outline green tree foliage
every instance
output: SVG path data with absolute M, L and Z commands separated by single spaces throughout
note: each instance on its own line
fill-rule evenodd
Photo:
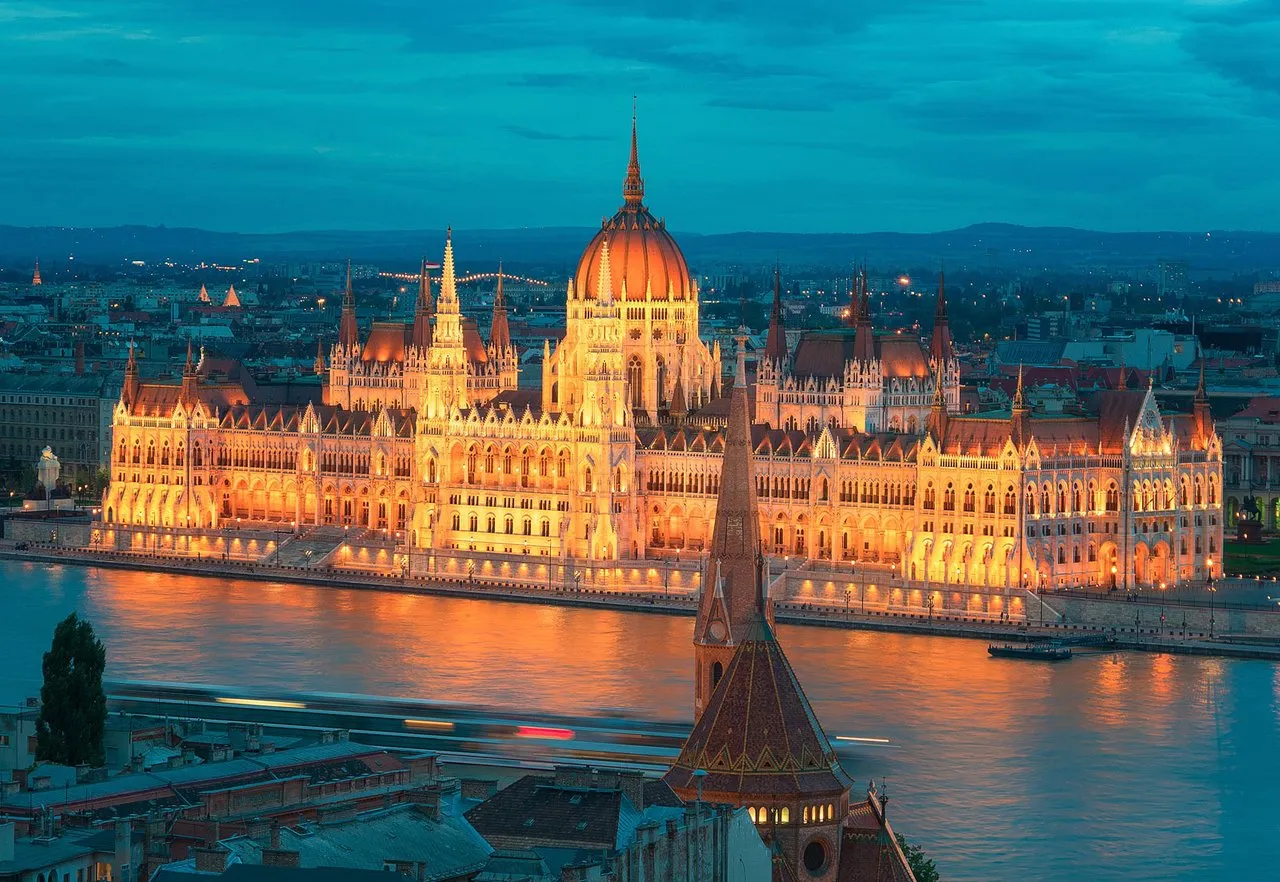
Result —
M 106 699 L 102 684 L 106 655 L 102 642 L 96 638 L 91 624 L 72 613 L 55 627 L 51 648 L 43 657 L 44 682 L 41 691 L 42 704 L 37 722 L 37 759 L 73 766 L 84 763 L 100 767 L 104 762 L 103 742 L 106 717 Z
M 907 859 L 911 870 L 917 882 L 939 882 L 940 876 L 933 860 L 926 857 L 923 849 L 919 846 L 911 844 L 901 833 L 895 833 L 896 840 Z

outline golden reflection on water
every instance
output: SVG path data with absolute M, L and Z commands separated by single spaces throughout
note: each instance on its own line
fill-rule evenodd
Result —
M 828 734 L 890 739 L 889 747 L 861 747 L 841 759 L 855 781 L 889 778 L 899 827 L 928 844 L 951 880 L 1120 878 L 1218 878 L 1280 860 L 1273 795 L 1280 787 L 1274 751 L 1280 740 L 1280 668 L 1268 664 L 1140 653 L 1085 654 L 1057 665 L 990 659 L 985 642 L 783 625 L 777 633 Z M 286 692 L 327 691 L 407 696 L 573 714 L 604 708 L 628 708 L 644 716 L 687 720 L 691 714 L 692 618 L 78 568 L 37 568 L 0 562 L 6 616 L 0 620 L 0 686 L 32 691 L 53 624 L 74 607 L 89 616 L 108 645 L 109 676 L 254 686 Z

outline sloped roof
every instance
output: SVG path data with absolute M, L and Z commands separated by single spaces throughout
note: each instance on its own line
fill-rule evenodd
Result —
M 361 361 L 379 363 L 403 363 L 412 338 L 412 325 L 396 322 L 374 322 L 361 354 Z
M 758 614 L 686 741 L 678 758 L 663 778 L 677 794 L 689 800 L 697 793 L 697 770 L 706 770 L 701 789 L 706 799 L 744 803 L 756 798 L 803 796 L 836 797 L 848 791 L 850 784 L 787 658 L 762 614 Z
M 1096 393 L 1089 399 L 1088 405 L 1091 411 L 1097 415 L 1097 427 L 1101 447 L 1104 452 L 1111 453 L 1123 451 L 1127 439 L 1125 435 L 1125 425 L 1131 430 L 1136 426 L 1146 394 L 1146 390 L 1126 389 L 1124 390 L 1107 390 Z
M 612 789 L 560 786 L 547 776 L 527 775 L 465 813 L 466 820 L 491 844 L 500 846 L 509 839 L 567 846 L 615 849 L 624 847 L 641 816 L 619 789 Z
M 808 331 L 803 334 L 797 346 L 792 372 L 798 378 L 818 377 L 823 378 L 843 375 L 846 363 L 854 358 L 856 331 L 851 328 L 827 331 Z M 909 378 L 923 379 L 930 375 L 927 353 L 915 337 L 895 334 L 874 336 L 875 355 L 882 363 L 885 377 L 902 379 Z

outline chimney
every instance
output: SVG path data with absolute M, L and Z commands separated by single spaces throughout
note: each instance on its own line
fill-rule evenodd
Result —
M 214 875 L 220 875 L 226 871 L 230 851 L 224 847 L 216 845 L 212 847 L 197 847 L 190 850 L 194 856 L 196 872 Z
M 252 841 L 266 845 L 270 841 L 272 823 L 262 818 L 255 817 L 248 821 L 246 825 L 246 834 Z
M 13 822 L 6 822 L 0 825 L 0 864 L 14 860 L 15 852 L 15 826 Z
M 618 772 L 618 787 L 637 810 L 641 811 L 645 808 L 644 789 L 645 781 L 642 773 L 633 771 Z
M 435 786 L 426 786 L 409 791 L 407 795 L 407 801 L 417 805 L 422 813 L 432 820 L 439 821 L 442 816 L 442 797 L 440 789 Z
M 264 867 L 300 868 L 300 851 L 275 848 L 268 848 L 262 850 L 262 863 Z
M 125 819 L 117 821 L 115 825 L 115 866 L 116 878 L 127 882 L 136 877 L 131 875 L 136 869 L 133 859 L 132 850 L 132 821 Z
M 461 796 L 465 799 L 485 800 L 497 793 L 498 787 L 496 780 L 478 779 L 463 779 L 461 783 Z
M 273 820 L 270 824 L 269 835 L 269 840 L 271 849 L 280 850 L 280 826 L 278 822 Z
M 135 772 L 141 772 L 145 770 L 144 757 L 140 754 L 134 754 L 130 760 L 130 771 Z

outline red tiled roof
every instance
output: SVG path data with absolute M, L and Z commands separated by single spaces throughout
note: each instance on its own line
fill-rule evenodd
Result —
M 847 362 L 853 358 L 856 331 L 845 330 L 807 332 L 803 334 L 796 350 L 793 372 L 798 378 L 842 376 Z M 919 341 L 913 337 L 889 334 L 875 336 L 874 341 L 876 357 L 882 361 L 885 377 L 923 379 L 930 375 L 928 358 Z
M 412 325 L 395 322 L 374 322 L 362 351 L 361 358 L 363 362 L 390 363 L 404 363 L 406 352 L 412 337 Z
M 743 805 L 755 798 L 815 797 L 838 799 L 848 792 L 850 783 L 771 628 L 762 615 L 757 615 L 683 747 L 681 753 L 664 778 L 676 793 L 689 800 L 697 792 L 697 770 L 705 770 L 701 788 L 705 799 Z
M 1270 396 L 1258 396 L 1250 399 L 1246 406 L 1232 415 L 1232 419 L 1255 419 L 1268 424 L 1280 423 L 1280 397 Z

